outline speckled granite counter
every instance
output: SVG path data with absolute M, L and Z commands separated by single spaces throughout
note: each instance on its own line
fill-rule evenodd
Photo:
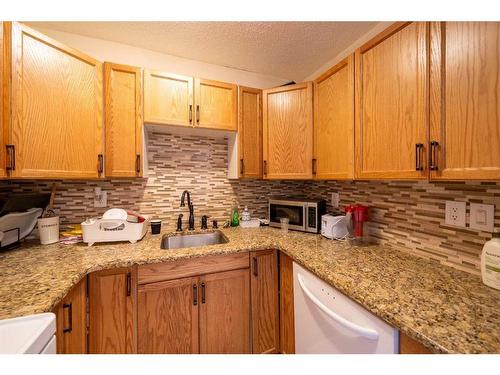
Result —
M 89 272 L 108 268 L 167 261 L 185 258 L 240 252 L 259 249 L 276 248 L 286 253 L 299 263 L 389 323 L 435 351 L 449 353 L 500 353 L 500 292 L 483 285 L 478 277 L 391 249 L 375 245 L 354 247 L 344 242 L 337 242 L 325 239 L 318 235 L 293 232 L 284 237 L 279 230 L 270 228 L 248 229 L 223 229 L 229 240 L 227 244 L 175 250 L 160 250 L 160 236 L 147 235 L 142 241 L 135 244 L 124 243 L 96 245 L 90 248 L 83 244 L 41 246 L 37 243 L 25 243 L 21 249 L 0 253 L 0 319 L 42 312 L 50 311 L 75 284 Z

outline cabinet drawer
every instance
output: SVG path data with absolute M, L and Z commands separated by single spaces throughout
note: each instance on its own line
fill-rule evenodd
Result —
M 206 274 L 211 273 L 231 270 L 245 268 L 249 267 L 249 253 L 240 253 L 234 254 L 218 256 L 211 256 L 153 264 L 143 265 L 138 267 L 138 283 L 143 284 L 161 281 Z

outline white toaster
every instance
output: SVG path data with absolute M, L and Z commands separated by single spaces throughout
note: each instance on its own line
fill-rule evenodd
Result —
M 349 223 L 349 217 L 345 216 L 346 215 L 335 216 L 328 214 L 321 216 L 321 234 L 325 237 L 331 239 L 335 239 L 339 240 L 347 238 L 349 233 L 348 225 Z

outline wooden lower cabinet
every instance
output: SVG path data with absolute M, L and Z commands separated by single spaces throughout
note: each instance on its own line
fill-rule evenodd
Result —
M 95 272 L 89 275 L 89 354 L 117 354 L 136 353 L 136 302 L 137 284 L 136 267 L 128 267 Z
M 252 334 L 252 353 L 279 353 L 279 323 L 278 282 L 278 262 L 276 250 L 268 250 L 266 251 L 257 251 L 250 254 L 252 267 L 252 271 L 250 279 L 251 288 Z
M 84 277 L 64 298 L 56 307 L 53 312 L 56 314 L 56 328 L 57 354 L 83 354 L 87 353 L 87 277 Z
M 200 353 L 207 354 L 250 353 L 250 285 L 248 269 L 241 269 L 202 276 L 200 282 Z
M 280 308 L 280 352 L 283 354 L 295 354 L 295 339 L 294 316 L 294 303 L 293 280 L 293 260 L 285 254 L 280 252 L 279 256 L 280 290 L 280 300 L 279 304 Z
M 405 334 L 400 332 L 399 338 L 400 344 L 400 354 L 432 354 L 432 351 L 426 347 L 422 344 L 414 340 Z
M 138 286 L 138 353 L 157 354 L 157 353 L 172 354 L 199 353 L 198 318 L 198 287 L 199 277 L 192 277 L 147 284 Z

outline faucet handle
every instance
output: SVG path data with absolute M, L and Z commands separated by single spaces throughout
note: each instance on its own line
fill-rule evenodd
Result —
M 177 227 L 176 231 L 180 231 L 179 232 L 183 230 L 182 227 L 182 220 L 183 214 L 181 214 L 183 213 L 179 214 L 177 221 Z
M 208 229 L 207 221 L 209 217 L 210 216 L 204 215 L 203 215 L 201 219 L 201 229 Z

